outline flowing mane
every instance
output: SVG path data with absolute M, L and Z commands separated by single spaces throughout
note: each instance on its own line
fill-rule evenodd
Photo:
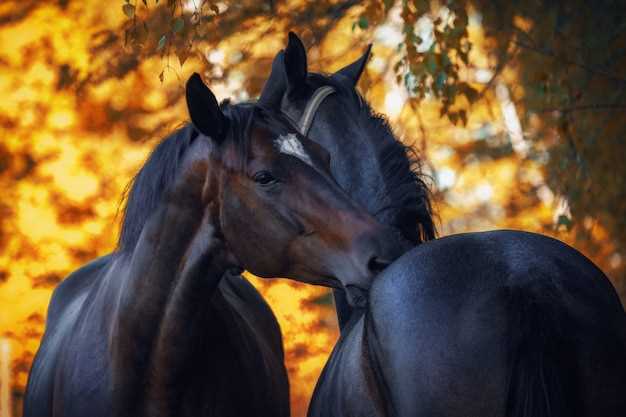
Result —
M 400 230 L 406 231 L 407 238 L 416 243 L 427 241 L 435 238 L 437 233 L 433 218 L 431 202 L 431 193 L 425 181 L 426 177 L 422 170 L 422 163 L 415 149 L 402 143 L 396 139 L 386 118 L 382 115 L 374 112 L 368 104 L 361 98 L 363 117 L 368 125 L 368 129 L 381 138 L 378 153 L 384 177 L 387 182 L 388 195 L 392 201 L 397 202 L 392 206 L 381 206 L 376 212 L 389 209 L 396 212 L 395 216 L 399 221 Z
M 157 207 L 162 199 L 165 192 L 174 182 L 179 172 L 183 156 L 194 140 L 199 134 L 191 123 L 187 123 L 161 141 L 151 153 L 144 164 L 128 185 L 123 197 L 121 225 L 117 248 L 117 252 L 121 254 L 128 254 L 132 252 L 140 236 L 142 230 L 149 216 Z M 230 130 L 228 140 L 232 140 L 241 147 L 242 155 L 247 155 L 248 137 L 248 131 L 255 116 L 262 122 L 272 123 L 266 112 L 250 103 L 243 103 L 234 105 L 225 100 L 221 105 L 222 110 L 230 121 Z
M 351 87 L 347 88 L 342 81 L 330 76 L 311 73 L 309 77 L 333 86 L 339 92 L 336 96 L 340 100 L 345 102 L 344 109 L 356 109 L 356 116 L 360 129 L 359 133 L 372 137 L 371 143 L 375 146 L 376 159 L 380 167 L 385 186 L 384 194 L 373 196 L 367 200 L 367 209 L 381 221 L 380 214 L 385 213 L 385 218 L 391 218 L 393 225 L 399 228 L 407 239 L 416 244 L 433 239 L 437 236 L 431 202 L 431 193 L 426 182 L 427 178 L 422 169 L 422 163 L 415 149 L 402 143 L 395 137 L 385 116 L 375 112 L 361 95 Z M 394 202 L 389 204 L 386 200 Z
M 124 193 L 120 234 L 118 240 L 118 252 L 123 253 L 132 252 L 138 240 L 149 214 L 154 211 L 163 197 L 164 192 L 174 181 L 178 173 L 183 155 L 198 134 L 192 125 L 188 123 L 162 140 L 150 154 L 145 163 L 127 186 Z

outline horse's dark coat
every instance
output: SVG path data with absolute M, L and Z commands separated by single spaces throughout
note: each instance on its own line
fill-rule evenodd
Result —
M 370 290 L 368 307 L 350 313 L 339 295 L 336 301 L 342 334 L 319 380 L 309 407 L 309 417 L 375 416 L 433 416 L 581 417 L 626 415 L 626 359 L 626 315 L 613 287 L 603 273 L 581 254 L 561 242 L 539 235 L 514 231 L 463 234 L 435 240 L 428 191 L 419 177 L 409 171 L 410 159 L 388 129 L 354 90 L 367 56 L 331 76 L 307 73 L 305 49 L 295 35 L 290 34 L 288 49 L 278 55 L 260 101 L 280 109 L 297 121 L 314 89 L 329 84 L 337 90 L 320 105 L 308 136 L 330 150 L 332 174 L 353 199 L 361 202 L 380 222 L 394 226 L 416 246 L 379 275 Z M 394 149 L 388 161 L 380 149 Z
M 129 253 L 134 249 L 149 213 L 157 209 L 164 193 L 174 181 L 179 171 L 180 160 L 192 141 L 193 129 L 189 125 L 162 142 L 137 178 L 130 198 L 119 251 L 90 263 L 72 274 L 55 289 L 50 305 L 45 334 L 31 370 L 25 401 L 25 416 L 112 416 L 111 352 L 117 344 L 126 342 L 114 339 L 114 330 L 119 304 L 127 285 L 121 281 Z M 186 364 L 176 379 L 179 384 L 174 392 L 183 391 L 184 405 L 175 415 L 234 416 L 289 416 L 288 384 L 285 370 L 280 329 L 272 311 L 251 284 L 241 277 L 227 273 L 222 278 L 205 276 L 204 283 L 213 282 L 219 286 L 211 297 L 207 291 L 196 294 L 202 308 L 177 337 L 167 341 Z M 143 400 L 139 396 L 133 400 L 140 406 Z M 186 343 L 185 337 L 192 336 L 192 344 Z
M 317 88 L 327 85 L 332 86 L 337 92 L 325 98 L 315 116 L 307 137 L 323 146 L 331 155 L 331 172 L 338 183 L 353 199 L 364 207 L 382 223 L 393 227 L 397 233 L 397 244 L 406 248 L 435 237 L 436 233 L 430 200 L 430 193 L 421 170 L 421 164 L 414 151 L 395 139 L 386 120 L 380 115 L 375 114 L 364 99 L 354 88 L 367 57 L 367 53 L 347 70 L 341 70 L 330 76 L 307 72 L 306 54 L 298 37 L 290 35 L 288 48 L 277 55 L 273 63 L 272 71 L 259 100 L 264 105 L 279 108 L 293 120 L 299 119 L 310 97 Z M 344 325 L 351 313 L 342 291 L 335 291 L 334 295 L 340 327 Z
M 250 103 L 219 107 L 215 98 L 196 73 L 187 82 L 187 104 L 193 122 L 159 144 L 137 176 L 128 197 L 118 251 L 79 270 L 54 292 L 45 336 L 30 373 L 25 402 L 25 416 L 154 416 L 263 416 L 282 417 L 289 415 L 289 392 L 279 327 L 268 305 L 245 279 L 228 271 L 244 268 L 261 277 L 290 277 L 306 282 L 345 288 L 352 305 L 359 305 L 374 276 L 402 253 L 393 242 L 391 229 L 380 224 L 354 201 L 333 180 L 327 164 L 328 154 L 318 145 L 299 134 L 291 126 L 284 115 Z
M 620 416 L 626 409 L 626 400 L 622 393 L 626 383 L 626 316 L 615 291 L 604 274 L 582 255 L 558 241 L 539 235 L 513 231 L 496 231 L 451 236 L 423 244 L 408 252 L 380 275 L 371 289 L 369 308 L 357 313 L 337 344 L 319 380 L 309 408 L 309 417 L 346 416 L 512 416 Z

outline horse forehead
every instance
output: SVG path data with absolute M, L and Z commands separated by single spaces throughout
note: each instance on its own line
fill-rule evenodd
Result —
M 292 156 L 300 160 L 310 166 L 315 167 L 312 156 L 311 149 L 307 149 L 307 143 L 300 139 L 296 133 L 292 132 L 277 133 L 263 128 L 257 128 L 252 131 L 254 146 L 261 155 L 275 155 L 280 154 Z
M 302 143 L 294 133 L 287 133 L 280 135 L 274 139 L 274 145 L 279 152 L 284 154 L 293 156 L 299 159 L 312 167 L 313 165 L 312 159 L 305 149 Z

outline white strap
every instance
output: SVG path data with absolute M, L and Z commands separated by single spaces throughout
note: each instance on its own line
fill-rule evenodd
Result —
M 317 89 L 314 93 L 310 100 L 307 104 L 298 124 L 299 131 L 303 136 L 307 135 L 313 121 L 313 119 L 319 107 L 325 98 L 334 93 L 335 89 L 331 86 L 324 86 Z

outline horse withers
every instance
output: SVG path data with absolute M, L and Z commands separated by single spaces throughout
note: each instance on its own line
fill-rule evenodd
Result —
M 608 279 L 595 265 L 576 250 L 554 239 L 536 234 L 509 230 L 464 234 L 435 239 L 429 194 L 419 170 L 419 161 L 395 138 L 383 118 L 375 114 L 354 88 L 369 57 L 369 50 L 358 60 L 329 76 L 307 72 L 306 51 L 297 36 L 290 34 L 287 49 L 278 54 L 259 102 L 286 113 L 307 136 L 332 152 L 331 171 L 341 187 L 381 222 L 398 231 L 396 237 L 415 246 L 374 279 L 366 309 L 350 309 L 339 293 L 336 299 L 343 332 L 317 384 L 309 409 L 309 417 L 358 416 L 499 416 L 516 417 L 626 415 L 626 359 L 626 313 Z
M 135 178 L 126 203 L 118 250 L 75 271 L 55 290 L 50 304 L 45 334 L 29 375 L 24 408 L 26 417 L 59 416 L 284 416 L 289 416 L 289 393 L 280 330 L 273 313 L 257 291 L 237 273 L 244 269 L 263 277 L 289 276 L 305 282 L 347 288 L 353 305 L 359 305 L 375 274 L 400 254 L 384 237 L 392 233 L 347 197 L 330 175 L 325 151 L 296 132 L 281 115 L 251 104 L 221 106 L 196 74 L 187 83 L 186 97 L 192 122 L 159 144 Z

